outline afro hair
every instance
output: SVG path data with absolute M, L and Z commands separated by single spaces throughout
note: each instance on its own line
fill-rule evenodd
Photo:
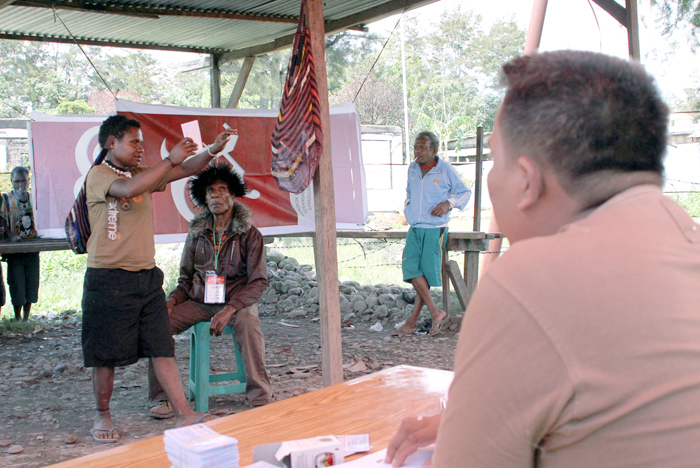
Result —
M 237 198 L 245 196 L 246 190 L 246 186 L 240 177 L 234 172 L 230 166 L 225 163 L 216 165 L 212 164 L 205 170 L 190 180 L 189 190 L 191 198 L 197 207 L 201 207 L 206 206 L 206 191 L 208 187 L 218 181 L 224 182 L 228 187 L 231 194 Z

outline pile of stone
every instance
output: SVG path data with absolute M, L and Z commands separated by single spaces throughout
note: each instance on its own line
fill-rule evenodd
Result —
M 261 313 L 266 314 L 284 314 L 288 318 L 316 316 L 319 310 L 319 294 L 316 275 L 311 265 L 300 265 L 297 260 L 275 250 L 269 250 L 266 254 L 269 285 L 261 300 Z M 341 314 L 344 323 L 361 321 L 374 323 L 395 324 L 405 321 L 412 311 L 415 292 L 412 287 L 406 288 L 395 285 L 362 285 L 354 281 L 344 281 L 339 283 L 339 297 Z M 440 289 L 434 288 L 430 292 L 441 309 L 442 293 Z M 451 305 L 451 310 L 460 310 L 456 297 Z M 427 307 L 423 306 L 423 315 L 430 317 Z

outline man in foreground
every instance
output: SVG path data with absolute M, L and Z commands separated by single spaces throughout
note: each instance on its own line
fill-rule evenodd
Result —
M 561 51 L 518 58 L 504 67 L 508 89 L 490 141 L 494 165 L 489 177 L 489 192 L 503 232 L 510 239 L 511 249 L 485 272 L 465 314 L 455 360 L 455 375 L 444 414 L 405 420 L 389 447 L 386 459 L 398 467 L 416 447 L 436 442 L 433 467 L 693 467 L 700 458 L 700 339 L 700 229 L 680 206 L 661 192 L 668 111 L 649 77 L 639 65 L 588 52 Z
M 405 203 L 405 217 L 410 226 L 402 259 L 403 280 L 412 284 L 416 292 L 413 312 L 406 321 L 394 334 L 398 336 L 415 334 L 417 327 L 417 321 L 423 305 L 427 306 L 432 318 L 431 336 L 440 334 L 443 322 L 448 318 L 446 312 L 438 309 L 430 294 L 430 287 L 441 287 L 442 254 L 446 244 L 451 209 L 456 206 L 461 209 L 468 203 L 471 192 L 450 164 L 437 157 L 439 141 L 435 133 L 424 131 L 418 134 L 414 143 L 414 151 L 415 161 L 408 166 L 407 197 Z
M 258 303 L 268 283 L 262 234 L 252 225 L 252 216 L 248 207 L 234 198 L 245 196 L 245 185 L 226 163 L 210 167 L 190 181 L 190 195 L 196 205 L 206 207 L 190 223 L 189 232 L 182 254 L 178 287 L 170 294 L 167 304 L 172 334 L 177 334 L 200 322 L 211 321 L 211 333 L 219 336 L 227 325 L 233 324 L 235 340 L 239 345 L 247 379 L 247 399 L 250 406 L 262 406 L 272 401 L 273 394 L 264 359 L 264 340 L 258 317 Z M 149 400 L 152 406 L 148 414 L 157 419 L 165 419 L 174 416 L 173 408 L 149 366 Z M 208 281 L 208 277 L 219 277 L 222 281 Z

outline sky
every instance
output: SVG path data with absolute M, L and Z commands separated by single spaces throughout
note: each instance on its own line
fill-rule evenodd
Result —
M 595 51 L 626 58 L 628 54 L 626 29 L 591 0 L 548 0 L 544 26 L 539 50 L 575 49 Z M 700 84 L 700 51 L 695 56 L 686 40 L 686 30 L 677 30 L 671 38 L 662 35 L 656 23 L 655 11 L 651 10 L 650 0 L 638 0 L 640 31 L 641 62 L 656 79 L 665 97 L 684 96 L 683 88 L 696 87 Z M 412 11 L 428 27 L 439 20 L 441 13 L 457 8 L 472 10 L 481 15 L 486 26 L 501 18 L 513 19 L 525 30 L 528 26 L 534 0 L 441 0 Z M 368 25 L 371 32 L 387 36 L 394 27 L 400 15 L 395 15 Z M 170 64 L 180 64 L 196 59 L 196 54 L 156 52 L 156 57 Z
M 548 0 L 543 31 L 539 50 L 575 49 L 599 52 L 626 58 L 628 54 L 627 35 L 626 29 L 593 2 L 588 0 Z M 700 56 L 693 56 L 683 30 L 677 31 L 672 38 L 663 36 L 656 24 L 656 17 L 649 4 L 649 0 L 639 0 L 641 62 L 656 79 L 665 95 L 684 95 L 682 90 L 700 82 Z M 486 26 L 501 18 L 513 18 L 524 30 L 528 27 L 533 4 L 532 0 L 442 0 L 412 11 L 428 26 L 438 21 L 441 13 L 455 9 L 472 10 L 481 15 Z M 400 15 L 396 15 L 369 25 L 371 31 L 388 35 Z

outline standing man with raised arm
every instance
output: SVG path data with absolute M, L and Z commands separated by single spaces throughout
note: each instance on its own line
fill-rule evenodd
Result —
M 150 167 L 140 167 L 144 152 L 140 122 L 116 114 L 106 119 L 100 127 L 98 141 L 103 150 L 87 176 L 85 189 L 91 232 L 87 245 L 88 256 L 82 303 L 83 318 L 82 341 L 85 367 L 91 367 L 97 415 L 90 433 L 96 443 L 115 443 L 118 438 L 111 420 L 110 405 L 116 368 L 132 364 L 142 357 L 152 358 L 156 376 L 174 407 L 178 427 L 204 421 L 210 415 L 194 413 L 186 400 L 174 353 L 174 342 L 170 332 L 167 307 L 163 290 L 163 272 L 155 265 L 155 248 L 152 216 L 151 193 L 163 190 L 170 182 L 195 174 L 223 149 L 233 131 L 226 130 L 219 134 L 211 146 L 190 159 L 198 146 L 187 137 L 175 145 L 168 156 Z
M 388 448 L 386 461 L 398 467 L 416 447 L 436 442 L 432 467 L 669 468 L 697 466 L 700 454 L 700 338 L 700 227 L 677 203 L 662 194 L 668 111 L 652 79 L 639 64 L 595 53 L 568 50 L 523 56 L 503 66 L 507 89 L 490 141 L 494 164 L 488 179 L 490 196 L 501 227 L 512 247 L 485 272 L 464 316 L 455 358 L 455 373 L 444 414 L 405 420 Z
M 438 309 L 430 294 L 430 287 L 438 287 L 442 285 L 441 271 L 442 267 L 442 254 L 446 245 L 450 212 L 453 207 L 464 208 L 468 202 L 471 192 L 451 165 L 438 157 L 439 140 L 433 132 L 423 131 L 417 135 L 414 145 L 415 162 L 411 163 L 408 170 L 407 193 L 405 204 L 405 217 L 410 227 L 407 236 L 402 262 L 403 280 L 412 284 L 416 292 L 413 312 L 406 321 L 393 335 L 413 335 L 417 329 L 417 321 L 423 305 L 427 306 L 432 317 L 432 328 L 429 335 L 435 336 L 440 333 L 443 322 L 448 318 L 446 312 Z

